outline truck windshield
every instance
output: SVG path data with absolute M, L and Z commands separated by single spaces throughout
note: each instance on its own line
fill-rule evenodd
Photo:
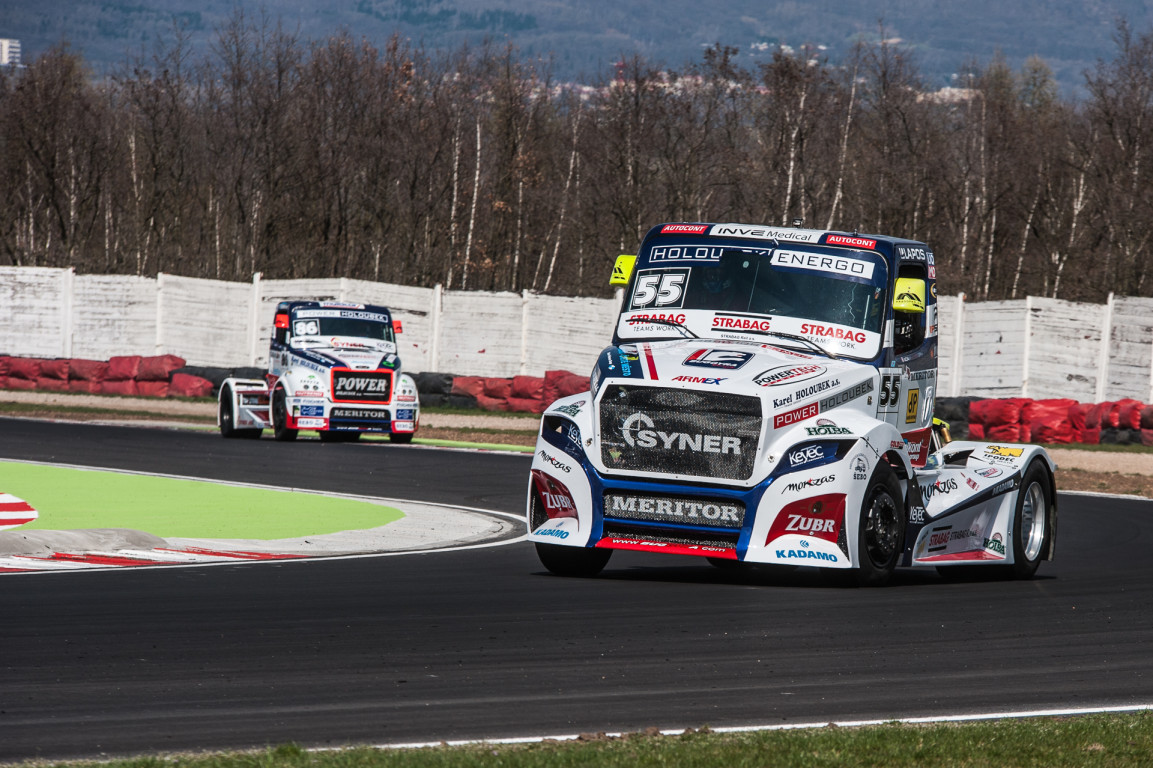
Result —
M 297 313 L 292 323 L 293 336 L 317 336 L 328 337 L 335 336 L 361 338 L 379 341 L 393 342 L 394 338 L 391 320 L 385 316 L 374 313 L 354 312 L 341 312 L 329 310 L 307 310 Z
M 675 324 L 700 337 L 757 338 L 770 342 L 770 331 L 801 336 L 839 354 L 871 358 L 878 353 L 885 315 L 888 276 L 884 260 L 874 252 L 790 243 L 776 247 L 754 247 L 694 238 L 685 242 L 657 241 L 641 250 L 617 330 L 619 340 L 680 337 Z

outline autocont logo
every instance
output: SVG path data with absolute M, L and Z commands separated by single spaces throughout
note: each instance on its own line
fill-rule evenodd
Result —
M 660 229 L 661 234 L 704 234 L 709 230 L 709 225 L 703 224 L 666 224 Z
M 778 386 L 800 382 L 825 374 L 826 368 L 822 365 L 802 365 L 800 366 L 783 366 L 767 370 L 753 378 L 754 383 L 764 387 Z
M 872 239 L 856 237 L 850 237 L 839 235 L 828 235 L 826 242 L 828 244 L 851 246 L 869 249 L 875 249 L 876 241 Z
M 692 434 L 683 432 L 658 430 L 653 419 L 643 412 L 635 412 L 625 419 L 621 427 L 621 432 L 626 444 L 633 448 L 652 449 L 664 451 L 685 451 L 741 455 L 741 446 L 739 437 L 701 433 Z

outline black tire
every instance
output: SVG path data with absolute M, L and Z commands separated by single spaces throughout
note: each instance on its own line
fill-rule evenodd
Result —
M 1054 491 L 1050 475 L 1040 460 L 1033 460 L 1025 471 L 1019 491 L 1010 536 L 1014 562 L 1010 564 L 941 566 L 936 569 L 941 577 L 948 581 L 987 581 L 1001 579 L 1031 579 L 1049 548 L 1050 528 L 1049 513 L 1052 508 Z
M 1034 459 L 1025 471 L 1020 488 L 1010 536 L 1015 562 L 1005 567 L 1007 578 L 1026 579 L 1032 578 L 1047 551 L 1051 533 L 1049 527 L 1049 514 L 1053 504 L 1053 488 L 1050 475 L 1040 459 Z
M 222 437 L 229 439 L 255 439 L 259 438 L 263 430 L 258 428 L 246 428 L 242 429 L 236 428 L 232 405 L 233 395 L 230 387 L 225 386 L 220 394 L 219 403 L 219 426 Z
M 892 467 L 883 458 L 874 470 L 865 494 L 860 515 L 857 544 L 859 565 L 855 572 L 856 582 L 859 586 L 880 587 L 889 581 L 901 554 L 905 515 L 899 481 Z
M 409 444 L 411 443 L 415 433 L 396 433 L 394 432 L 389 434 L 389 440 L 394 443 L 401 444 Z
M 292 441 L 297 438 L 298 430 L 290 429 L 286 426 L 288 417 L 287 411 L 286 396 L 283 389 L 278 387 L 273 394 L 271 411 L 274 439 L 278 441 Z
M 548 571 L 559 576 L 587 578 L 595 576 L 601 572 L 611 557 L 613 550 L 600 548 L 572 547 L 543 543 L 536 543 L 536 548 L 539 559 Z

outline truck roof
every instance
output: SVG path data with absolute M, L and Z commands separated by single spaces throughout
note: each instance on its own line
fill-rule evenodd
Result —
M 277 307 L 276 313 L 283 313 L 302 308 L 312 308 L 343 309 L 365 311 L 391 316 L 390 310 L 383 306 L 350 302 L 332 301 L 298 300 L 281 301 Z
M 797 242 L 875 250 L 878 244 L 893 246 L 909 244 L 925 247 L 923 242 L 899 237 L 819 229 L 811 229 L 755 224 L 690 222 L 656 224 L 645 237 L 696 235 L 763 241 L 768 240 L 780 242 Z

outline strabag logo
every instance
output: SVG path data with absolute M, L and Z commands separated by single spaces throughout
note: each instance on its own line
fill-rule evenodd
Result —
M 711 327 L 715 330 L 724 330 L 743 331 L 753 333 L 764 333 L 770 331 L 770 321 L 766 319 L 724 315 L 719 314 L 714 316 Z
M 763 387 L 779 386 L 785 384 L 792 384 L 807 380 L 824 374 L 826 370 L 825 366 L 819 365 L 804 365 L 792 367 L 784 366 L 767 370 L 753 378 L 753 382 Z
M 734 436 L 728 436 L 704 434 L 690 434 L 682 432 L 667 432 L 654 429 L 655 423 L 651 417 L 641 412 L 637 412 L 626 418 L 621 427 L 622 436 L 630 447 L 655 449 L 667 451 L 672 450 L 741 455 L 740 439 Z
M 862 332 L 831 325 L 827 326 L 816 324 L 804 323 L 801 327 L 801 335 L 807 334 L 816 336 L 822 338 L 851 341 L 858 344 L 862 344 L 866 342 L 867 336 Z
M 726 370 L 737 370 L 754 357 L 752 352 L 748 352 L 717 349 L 702 349 L 696 351 L 683 361 L 683 365 L 692 366 L 714 368 Z

